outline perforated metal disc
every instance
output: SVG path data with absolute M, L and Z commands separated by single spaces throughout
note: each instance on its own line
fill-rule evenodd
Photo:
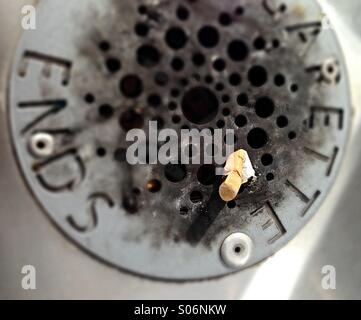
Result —
M 83 248 L 104 261 L 125 270 L 155 278 L 186 280 L 221 276 L 252 265 L 273 254 L 296 234 L 314 214 L 332 185 L 343 155 L 350 121 L 350 106 L 347 77 L 341 52 L 331 26 L 324 23 L 324 15 L 315 1 L 196 0 L 192 1 L 130 1 L 91 0 L 79 1 L 43 0 L 37 8 L 37 30 L 24 32 L 16 53 L 9 83 L 9 109 L 12 138 L 23 174 L 36 199 L 61 230 Z M 130 166 L 124 159 L 124 152 L 129 144 L 125 140 L 126 131 L 132 128 L 148 128 L 148 121 L 155 119 L 162 128 L 230 128 L 236 130 L 237 148 L 247 149 L 257 174 L 257 181 L 243 187 L 235 201 L 224 203 L 218 196 L 219 179 L 213 176 L 214 167 L 198 165 L 173 166 L 151 165 Z M 231 234 L 241 234 L 243 240 L 232 254 L 243 254 L 241 263 L 221 250 L 237 242 L 235 236 L 223 242 Z M 193 109 L 197 99 L 206 99 L 209 109 L 203 114 Z

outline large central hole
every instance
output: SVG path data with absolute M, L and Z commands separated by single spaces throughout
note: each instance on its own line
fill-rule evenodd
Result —
M 209 122 L 213 120 L 216 116 L 218 112 L 219 103 L 217 98 L 213 92 L 208 89 L 204 87 L 195 87 L 186 92 L 183 98 L 182 103 L 182 110 L 185 117 L 190 121 L 196 124 L 204 124 Z

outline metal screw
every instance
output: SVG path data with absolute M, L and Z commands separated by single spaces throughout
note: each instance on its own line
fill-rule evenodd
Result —
M 55 144 L 53 136 L 47 133 L 36 133 L 30 138 L 30 142 L 29 144 L 30 150 L 34 156 L 42 158 L 51 156 L 54 152 Z
M 321 68 L 321 72 L 323 77 L 325 81 L 331 84 L 335 84 L 338 80 L 340 75 L 340 69 L 338 61 L 332 58 L 327 58 L 323 63 Z
M 253 247 L 252 241 L 249 236 L 243 233 L 233 233 L 226 238 L 223 242 L 220 249 L 221 253 L 221 257 L 223 261 L 228 267 L 233 268 L 239 268 L 245 265 L 249 259 L 252 251 L 252 245 Z

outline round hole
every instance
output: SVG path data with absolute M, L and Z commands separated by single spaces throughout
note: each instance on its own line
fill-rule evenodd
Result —
M 236 14 L 239 15 L 243 15 L 244 13 L 244 8 L 240 6 L 238 6 L 235 11 Z
M 226 108 L 225 107 L 222 111 L 222 114 L 225 116 L 229 116 L 231 112 L 230 113 L 230 109 Z
M 110 50 L 111 48 L 111 46 L 109 42 L 107 41 L 101 41 L 99 44 L 99 49 L 104 52 L 106 52 Z
M 98 147 L 96 152 L 99 158 L 100 157 L 105 157 L 107 152 L 106 153 L 106 149 L 102 147 Z
M 294 140 L 297 136 L 295 132 L 294 133 L 293 131 L 289 133 L 288 136 L 290 140 Z
M 219 58 L 215 60 L 213 64 L 213 68 L 217 71 L 220 72 L 224 71 L 225 67 L 226 69 L 226 64 L 224 60 L 220 58 Z
M 272 42 L 273 47 L 276 49 L 280 46 L 280 41 L 278 39 L 274 39 Z
M 255 104 L 255 111 L 258 116 L 262 118 L 266 118 L 272 115 L 274 111 L 275 107 L 274 103 L 270 98 L 266 97 L 262 97 L 257 100 Z
M 266 46 L 266 42 L 264 38 L 260 36 L 255 39 L 253 44 L 255 49 L 260 50 L 264 50 Z
M 165 177 L 171 182 L 176 183 L 181 181 L 184 179 L 185 179 L 187 173 L 186 166 L 181 164 L 167 164 L 164 169 Z
M 243 94 L 238 95 L 237 100 L 238 105 L 242 106 L 246 106 L 248 104 L 249 100 L 247 94 L 241 93 Z
M 158 107 L 160 106 L 162 102 L 160 96 L 156 94 L 153 94 L 148 97 L 148 104 L 153 107 Z
M 138 8 L 138 12 L 142 15 L 147 14 L 148 10 L 146 6 L 144 5 L 140 5 Z
M 292 84 L 290 88 L 292 92 L 297 92 L 298 90 L 298 85 L 296 84 Z
M 144 67 L 150 68 L 156 66 L 160 61 L 161 57 L 160 52 L 156 48 L 151 45 L 143 45 L 137 49 L 137 60 L 140 65 Z
M 219 15 L 219 23 L 224 26 L 228 26 L 231 25 L 232 21 L 232 20 L 231 16 L 227 13 L 224 12 Z
M 225 126 L 225 122 L 222 120 L 218 120 L 216 124 L 218 128 L 223 128 Z
M 129 98 L 134 98 L 139 97 L 143 90 L 143 84 L 141 79 L 136 75 L 126 75 L 121 81 L 120 83 L 120 87 L 121 91 L 124 95 L 125 96 Z
M 87 93 L 84 98 L 85 102 L 89 104 L 91 104 L 95 102 L 95 98 L 93 94 L 89 93 Z
M 114 110 L 112 106 L 107 104 L 106 104 L 99 106 L 98 112 L 101 117 L 105 119 L 110 119 L 114 114 Z
M 147 36 L 149 32 L 149 28 L 147 24 L 143 23 L 137 23 L 135 27 L 135 31 L 138 36 L 143 37 Z
M 192 191 L 190 195 L 190 199 L 192 203 L 198 203 L 202 202 L 203 198 L 203 196 L 201 192 L 197 191 Z
M 169 102 L 168 106 L 169 110 L 173 111 L 177 109 L 177 104 L 175 102 L 171 101 L 172 102 Z
M 237 73 L 232 73 L 229 77 L 229 83 L 233 86 L 238 86 L 241 82 L 241 76 Z
M 235 208 L 236 206 L 236 202 L 234 201 L 230 201 L 227 203 L 227 207 L 231 209 Z
M 166 73 L 162 72 L 157 72 L 155 75 L 154 79 L 156 84 L 158 84 L 160 86 L 166 86 L 169 80 L 168 75 Z
M 181 117 L 177 115 L 174 115 L 172 118 L 172 122 L 175 124 L 177 124 L 181 122 Z
M 273 181 L 274 179 L 274 174 L 272 173 L 268 173 L 266 176 L 267 181 Z
M 169 47 L 175 50 L 178 50 L 186 46 L 187 40 L 187 36 L 181 27 L 172 27 L 167 31 L 165 39 Z
M 143 116 L 134 110 L 132 109 L 128 109 L 128 110 L 122 113 L 119 122 L 121 127 L 127 132 L 133 129 L 138 128 L 142 128 L 144 125 L 144 121 Z
M 251 84 L 256 87 L 260 87 L 264 85 L 267 82 L 268 78 L 267 72 L 265 68 L 261 66 L 252 66 L 248 73 L 248 79 Z
M 222 102 L 224 103 L 228 103 L 230 100 L 230 96 L 228 95 L 223 95 L 222 98 Z
M 177 88 L 173 88 L 171 91 L 171 96 L 175 98 L 179 97 L 180 93 L 180 92 Z
M 173 69 L 173 70 L 178 71 L 182 70 L 184 67 L 184 61 L 180 58 L 177 57 L 175 58 L 171 61 L 171 65 Z
M 247 122 L 247 118 L 246 117 L 242 115 L 238 115 L 235 119 L 235 123 L 238 127 L 242 127 L 246 126 Z
M 212 48 L 218 45 L 220 38 L 219 34 L 216 28 L 215 28 L 211 26 L 204 26 L 199 30 L 198 35 L 198 39 L 201 45 L 205 47 L 206 48 Z
M 213 92 L 208 89 L 204 87 L 195 87 L 186 92 L 182 100 L 182 110 L 185 117 L 190 121 L 196 124 L 204 124 L 209 122 L 213 120 L 217 115 L 219 106 L 217 98 Z
M 109 72 L 114 73 L 118 72 L 121 68 L 121 63 L 119 59 L 115 58 L 108 58 L 106 61 L 106 66 Z
M 284 85 L 286 81 L 285 77 L 281 74 L 277 74 L 274 79 L 274 81 L 275 85 L 279 87 Z
M 224 89 L 224 85 L 221 83 L 217 83 L 215 89 L 218 91 L 223 91 Z
M 184 21 L 188 19 L 190 14 L 188 9 L 186 7 L 182 6 L 181 6 L 179 7 L 178 7 L 177 11 L 177 15 L 178 19 Z
M 273 159 L 272 155 L 268 154 L 264 154 L 261 159 L 261 162 L 263 166 L 268 166 L 272 164 L 273 163 Z
M 268 136 L 266 132 L 263 129 L 259 128 L 255 128 L 249 131 L 247 138 L 247 141 L 250 147 L 254 149 L 259 149 L 266 145 L 266 144 L 268 141 Z
M 279 128 L 283 128 L 287 127 L 288 123 L 288 118 L 284 116 L 279 116 L 277 119 L 277 125 Z
M 193 53 L 192 60 L 194 65 L 199 66 L 203 65 L 205 62 L 205 58 L 203 54 L 201 53 L 195 53 L 194 55 Z
M 213 77 L 211 75 L 207 75 L 206 77 L 205 75 L 205 81 L 207 84 L 211 84 L 213 81 Z
M 229 44 L 228 49 L 228 54 L 231 59 L 238 62 L 246 59 L 249 53 L 249 50 L 246 44 L 241 40 L 234 40 Z
M 160 191 L 161 189 L 161 183 L 160 181 L 156 179 L 151 179 L 153 180 L 148 181 L 147 186 L 146 185 L 148 191 L 152 193 L 155 193 Z
M 203 185 L 208 186 L 214 184 L 216 180 L 216 171 L 214 166 L 209 164 L 205 164 L 207 165 L 203 165 L 198 169 L 197 174 L 197 178 L 199 182 Z

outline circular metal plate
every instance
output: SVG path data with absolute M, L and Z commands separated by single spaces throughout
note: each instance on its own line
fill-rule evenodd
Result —
M 9 85 L 9 109 L 12 137 L 21 168 L 31 190 L 45 211 L 70 238 L 97 257 L 120 268 L 150 277 L 177 280 L 188 280 L 222 276 L 238 269 L 222 261 L 221 246 L 230 235 L 242 233 L 251 241 L 252 250 L 241 268 L 250 266 L 273 254 L 295 235 L 313 215 L 328 192 L 336 175 L 345 147 L 350 120 L 350 107 L 347 76 L 339 46 L 330 25 L 323 25 L 324 16 L 315 1 L 230 0 L 164 1 L 79 1 L 43 0 L 37 8 L 37 30 L 25 32 L 17 49 Z M 130 166 L 124 159 L 124 152 L 129 145 L 124 137 L 130 128 L 144 128 L 147 133 L 149 120 L 158 120 L 158 125 L 179 130 L 183 128 L 228 128 L 236 130 L 236 147 L 247 150 L 257 174 L 257 181 L 242 188 L 235 201 L 224 203 L 218 198 L 218 179 L 212 176 L 213 166 L 187 165 L 170 168 L 159 164 Z M 209 108 L 206 113 L 198 114 L 192 109 L 199 97 L 207 99 Z

